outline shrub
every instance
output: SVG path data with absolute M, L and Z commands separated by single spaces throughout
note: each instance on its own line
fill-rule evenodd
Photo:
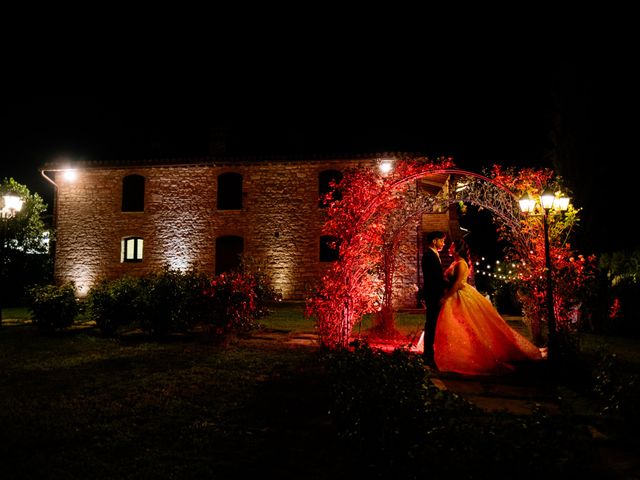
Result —
M 269 314 L 268 303 L 274 301 L 277 297 L 274 291 L 269 287 L 265 277 L 252 273 L 228 272 L 212 278 L 206 292 L 210 299 L 209 305 L 210 309 L 207 314 L 207 325 L 215 336 L 223 336 L 232 332 L 246 332 L 257 327 L 256 320 Z
M 367 345 L 357 344 L 353 351 L 345 350 L 331 352 L 327 358 L 332 397 L 331 414 L 339 436 L 364 471 L 359 475 L 380 478 L 503 478 L 506 471 L 509 478 L 553 478 L 571 473 L 586 473 L 589 469 L 589 433 L 572 418 L 545 414 L 541 409 L 531 415 L 521 416 L 506 412 L 485 412 L 453 392 L 438 389 L 425 374 L 422 360 L 406 351 L 396 350 L 390 354 L 370 349 Z
M 181 300 L 178 286 L 180 273 L 166 269 L 159 273 L 147 275 L 140 280 L 139 287 L 139 294 L 137 301 L 139 325 L 145 331 L 157 337 L 161 337 L 176 329 L 177 306 Z
M 355 443 L 361 450 L 390 454 L 397 449 L 406 452 L 419 442 L 424 435 L 424 406 L 426 402 L 426 391 L 424 387 L 424 368 L 421 360 L 405 351 L 397 350 L 390 354 L 373 350 L 365 343 L 356 343 L 354 351 L 342 350 L 328 355 L 329 370 L 334 402 L 331 411 L 341 437 Z
M 209 283 L 209 277 L 205 274 L 192 269 L 174 276 L 175 284 L 175 289 L 177 293 L 176 303 L 171 308 L 173 312 L 172 326 L 179 331 L 184 331 L 192 329 L 203 322 L 210 307 L 210 299 L 206 293 Z
M 237 272 L 222 273 L 211 280 L 208 292 L 212 300 L 211 305 L 212 309 L 209 317 L 210 325 L 215 335 L 223 335 L 232 331 L 248 331 L 255 327 L 254 318 L 257 297 L 253 285 L 252 279 Z
M 616 355 L 602 350 L 599 355 L 599 359 L 593 374 L 593 391 L 599 404 L 602 416 L 611 416 L 623 420 L 629 430 L 636 429 L 640 424 L 640 377 L 635 373 L 626 372 Z
M 88 293 L 86 307 L 88 313 L 103 334 L 111 336 L 115 334 L 119 328 L 133 324 L 137 318 L 137 300 L 139 293 L 139 279 L 128 277 L 124 277 L 114 280 L 104 280 L 95 285 Z
M 193 270 L 182 272 L 166 268 L 159 272 L 136 278 L 123 277 L 119 279 L 102 281 L 90 290 L 87 300 L 87 309 L 90 316 L 104 334 L 114 335 L 120 327 L 134 325 L 159 338 L 173 332 L 187 332 L 200 324 L 209 327 L 213 333 L 220 336 L 233 331 L 246 331 L 256 326 L 255 320 L 269 314 L 268 304 L 278 298 L 265 277 L 259 273 L 227 273 L 211 278 L 204 274 Z
M 32 321 L 37 327 L 45 330 L 49 330 L 66 328 L 73 325 L 75 318 L 80 312 L 80 305 L 76 298 L 75 285 L 68 283 L 61 286 L 49 285 L 42 285 L 31 287 L 28 291 L 28 307 L 32 315 Z
M 210 300 L 205 292 L 208 284 L 207 276 L 194 270 L 183 272 L 166 268 L 160 272 L 146 276 L 141 279 L 137 305 L 139 312 L 139 323 L 141 328 L 157 337 L 161 337 L 173 332 L 185 332 L 202 322 L 210 305 Z

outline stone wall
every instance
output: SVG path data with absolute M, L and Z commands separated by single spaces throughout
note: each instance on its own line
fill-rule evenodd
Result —
M 76 181 L 68 182 L 57 175 L 56 222 L 57 232 L 55 274 L 57 282 L 74 281 L 81 295 L 85 295 L 95 282 L 103 278 L 116 278 L 123 275 L 139 275 L 156 271 L 166 266 L 177 269 L 195 268 L 210 273 L 215 271 L 216 237 L 234 235 L 244 238 L 244 254 L 264 264 L 273 281 L 273 285 L 287 300 L 303 300 L 330 263 L 319 261 L 319 242 L 325 211 L 318 206 L 318 174 L 327 169 L 343 170 L 357 161 L 341 160 L 275 161 L 261 161 L 220 164 L 164 165 L 127 168 L 93 166 L 79 171 Z M 420 226 L 416 225 L 411 234 L 407 235 L 401 258 L 406 267 L 396 282 L 398 286 L 396 297 L 398 306 L 416 307 L 416 290 L 419 284 Z M 217 210 L 216 203 L 217 176 L 226 172 L 235 172 L 243 175 L 243 208 L 239 210 Z M 122 178 L 133 173 L 145 177 L 145 212 L 121 212 Z M 142 262 L 121 262 L 121 240 L 126 237 L 143 237 L 144 253 Z M 445 220 L 438 217 L 438 227 L 444 229 Z M 356 160 L 363 165 L 376 160 Z

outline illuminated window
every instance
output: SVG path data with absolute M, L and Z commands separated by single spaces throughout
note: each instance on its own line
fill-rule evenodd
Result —
M 242 255 L 244 248 L 244 241 L 242 237 L 229 235 L 216 238 L 216 253 L 215 274 L 217 275 L 234 270 L 237 270 L 240 265 Z
M 337 170 L 327 170 L 320 172 L 318 179 L 319 191 L 319 208 L 325 208 L 328 206 L 322 201 L 326 194 L 333 191 L 332 200 L 340 200 L 342 197 L 340 191 L 331 189 L 331 182 L 338 183 L 342 180 L 343 176 L 341 172 Z
M 218 175 L 217 194 L 217 206 L 218 210 L 241 210 L 243 205 L 242 192 L 242 188 L 243 178 L 241 174 L 231 172 Z
M 145 177 L 138 175 L 129 175 L 124 177 L 122 183 L 122 212 L 144 212 Z
M 337 261 L 339 258 L 339 247 L 338 242 L 336 238 L 331 236 L 320 236 L 320 262 L 326 262 Z
M 138 237 L 132 237 L 130 238 L 124 238 L 121 242 L 121 262 L 137 262 L 142 261 L 143 255 L 143 239 Z

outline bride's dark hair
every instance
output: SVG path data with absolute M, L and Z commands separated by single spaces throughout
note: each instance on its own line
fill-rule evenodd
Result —
M 471 262 L 470 251 L 468 246 L 466 242 L 463 238 L 457 238 L 453 241 L 455 253 L 465 260 L 467 264 L 471 267 Z

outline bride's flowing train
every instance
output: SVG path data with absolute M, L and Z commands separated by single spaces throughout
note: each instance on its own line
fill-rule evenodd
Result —
M 499 375 L 514 371 L 519 362 L 543 360 L 543 354 L 540 349 L 515 330 L 511 328 L 495 309 L 489 300 L 482 295 L 472 286 L 464 282 L 462 288 L 445 300 L 437 324 L 435 339 L 435 361 L 439 370 L 471 375 Z

